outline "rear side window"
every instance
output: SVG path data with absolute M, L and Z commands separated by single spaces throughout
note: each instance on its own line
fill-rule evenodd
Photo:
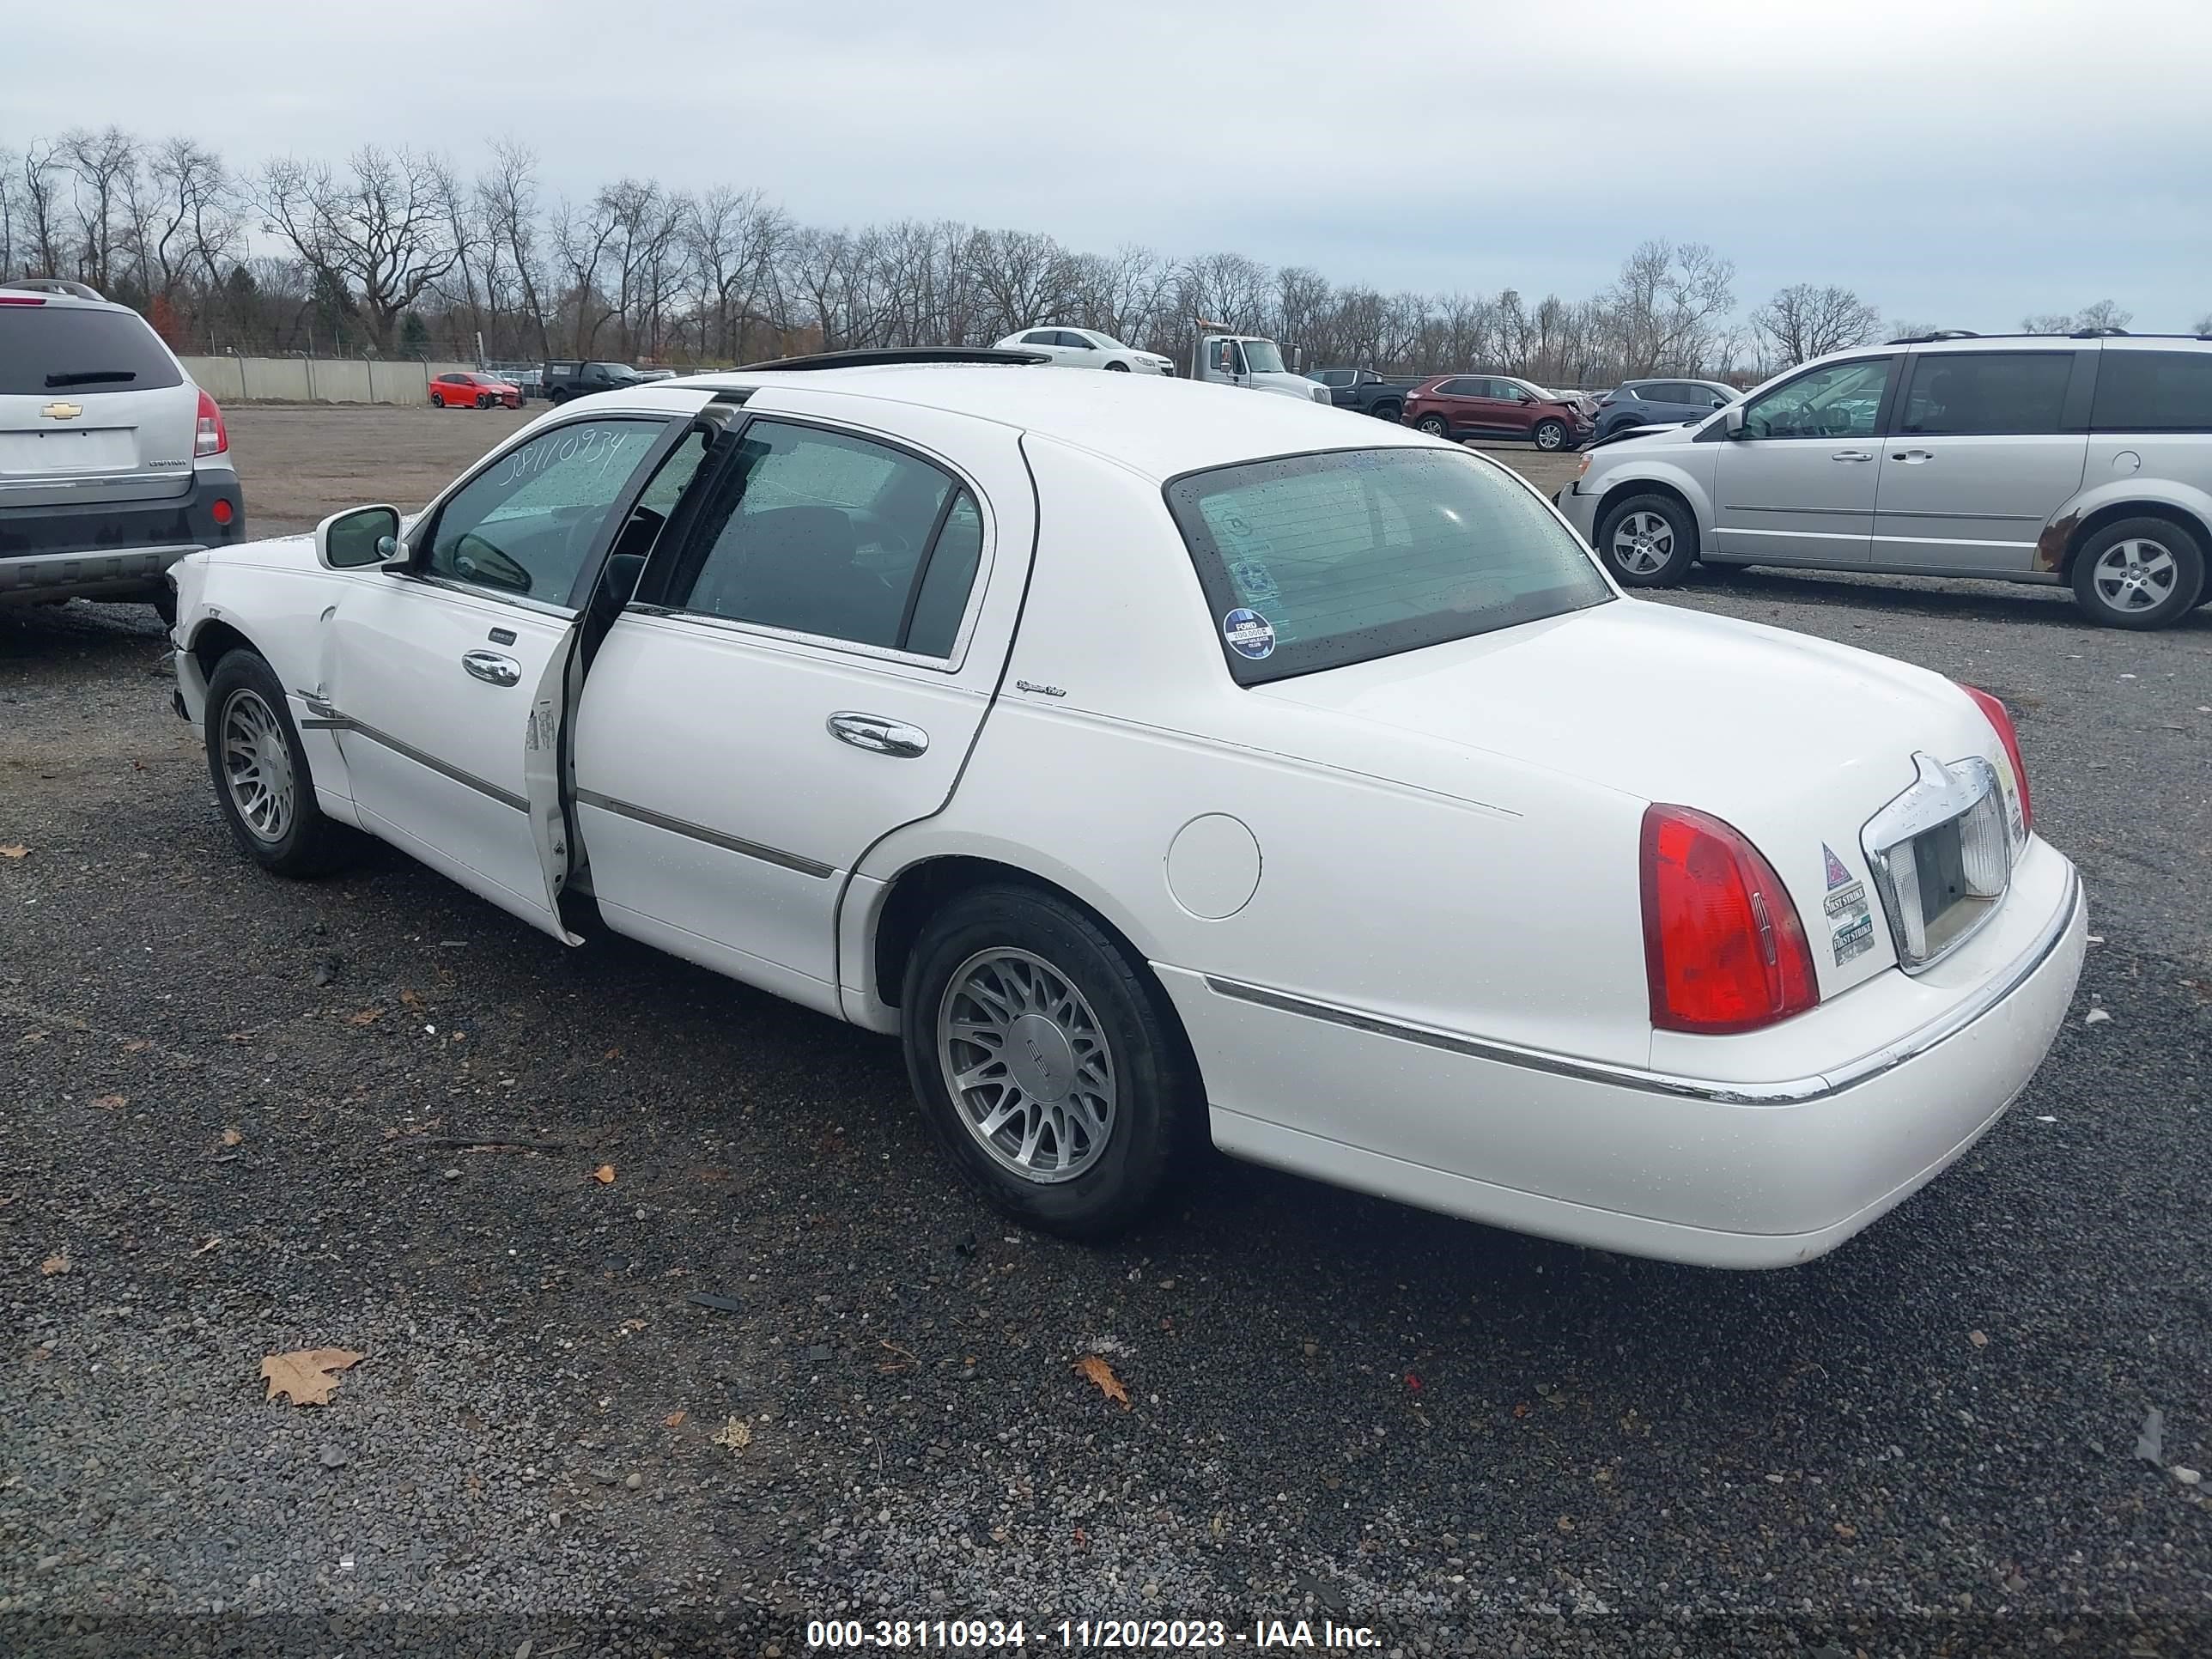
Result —
M 150 327 L 133 313 L 40 304 L 0 307 L 0 396 L 76 396 L 174 387 L 183 384 L 183 374 Z
M 1613 595 L 1576 538 L 1522 486 L 1474 457 L 1424 449 L 1393 448 L 1294 457 L 1206 471 L 1173 482 L 1165 493 L 1213 612 L 1215 632 L 1233 678 L 1247 685 L 1357 663 L 1597 605 Z
M 1433 389 L 1435 395 L 1458 397 L 1487 397 L 1486 382 L 1477 379 L 1460 377 L 1446 380 Z
M 2100 358 L 2091 426 L 2096 430 L 2129 432 L 2212 431 L 2212 353 L 2105 349 Z
M 2061 431 L 2063 410 L 2074 353 L 2048 351 L 2034 353 L 1971 353 L 1920 356 L 1917 359 L 1898 430 L 1918 435 L 2051 434 Z

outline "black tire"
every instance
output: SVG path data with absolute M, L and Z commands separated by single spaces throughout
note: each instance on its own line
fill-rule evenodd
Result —
M 2139 516 L 2103 526 L 2085 540 L 2075 557 L 2071 580 L 2078 605 L 2087 616 L 2102 625 L 2141 630 L 2172 625 L 2205 599 L 2206 553 L 2197 538 L 2169 520 Z M 2139 556 L 2130 563 L 2128 550 L 2135 549 Z
M 312 779 L 301 741 L 287 708 L 283 687 L 266 661 L 255 652 L 240 647 L 226 653 L 210 678 L 204 726 L 209 767 L 218 803 L 238 846 L 264 869 L 291 878 L 326 874 L 349 862 L 357 848 L 356 832 L 322 815 L 316 802 Z M 270 834 L 248 818 L 227 766 L 224 732 L 234 708 L 253 699 L 270 719 L 269 734 L 281 738 L 291 776 L 290 809 L 283 822 L 267 825 L 279 833 Z
M 1547 418 L 1538 422 L 1532 430 L 1531 438 L 1537 449 L 1549 453 L 1556 453 L 1568 449 L 1568 429 L 1565 422 L 1556 419 Z
M 1693 516 L 1680 499 L 1655 493 L 1634 495 L 1620 501 L 1601 516 L 1595 539 L 1595 547 L 1613 577 L 1627 586 L 1674 586 L 1680 581 L 1697 556 L 1698 532 Z
M 902 993 L 902 1036 L 910 1082 L 940 1145 L 965 1182 L 1003 1212 L 1025 1225 L 1078 1240 L 1105 1239 L 1138 1221 L 1164 1188 L 1177 1152 L 1204 1125 L 1205 1099 L 1194 1060 L 1158 984 L 1089 915 L 1054 893 L 1016 884 L 978 889 L 957 896 L 927 921 L 909 957 Z M 963 1108 L 953 1100 L 946 1070 L 962 1039 L 953 1038 L 940 1055 L 939 1025 L 957 1006 L 987 1007 L 973 994 L 953 995 L 955 980 L 1001 952 L 1016 952 L 1041 963 L 1079 996 L 1091 1021 L 1073 1016 L 1066 1024 L 1102 1041 L 1113 1089 L 1110 1119 L 1095 1152 L 1080 1146 L 1076 1173 L 1051 1181 L 1023 1176 L 986 1149 Z M 1077 1053 L 1066 1045 L 1062 1053 L 1037 1059 L 1030 1072 L 1050 1082 Z M 990 1048 L 969 1041 L 968 1052 L 988 1056 Z M 1014 1090 L 1009 1085 L 990 1104 L 1001 1105 Z M 1016 1074 L 1002 1062 L 999 1070 L 1012 1084 Z
M 1127 363 L 1121 362 L 1111 362 L 1103 367 L 1109 372 L 1119 372 L 1127 373 L 1131 372 Z
M 1402 404 L 1385 403 L 1375 405 L 1370 412 L 1378 418 L 1395 423 L 1402 422 Z
M 476 401 L 476 407 L 480 410 L 491 409 L 495 401 L 489 394 L 478 396 Z
M 1427 414 L 1419 418 L 1414 424 L 1418 430 L 1433 436 L 1444 437 L 1449 436 L 1449 423 L 1443 416 L 1436 414 Z

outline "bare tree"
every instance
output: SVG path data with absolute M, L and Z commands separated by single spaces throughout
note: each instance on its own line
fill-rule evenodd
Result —
M 152 153 L 147 167 L 152 204 L 146 238 L 154 294 L 173 304 L 189 280 L 212 289 L 219 281 L 222 264 L 235 258 L 242 240 L 244 218 L 222 158 L 191 138 L 179 137 L 166 141 Z
M 1642 243 L 1624 262 L 1615 283 L 1601 299 L 1607 310 L 1623 368 L 1627 376 L 1689 372 L 1700 366 L 1710 353 L 1717 326 L 1734 308 L 1733 264 L 1706 245 L 1655 240 Z
M 699 295 L 702 355 L 729 362 L 743 362 L 752 356 L 754 338 L 775 329 L 769 313 L 777 265 L 791 229 L 787 216 L 759 191 L 716 186 L 693 204 L 686 233 Z
M 2020 325 L 2022 332 L 2032 335 L 2060 335 L 2070 333 L 2075 325 L 2072 313 L 2045 313 L 2031 314 L 2022 319 Z
M 535 179 L 536 157 L 526 146 L 503 139 L 492 144 L 495 167 L 477 184 L 479 207 L 486 234 L 495 246 L 504 246 L 521 306 L 520 326 L 527 331 L 530 349 L 541 358 L 551 354 L 542 296 L 543 283 L 537 245 L 538 218 Z
M 103 292 L 116 283 L 118 258 L 129 220 L 123 211 L 141 161 L 137 139 L 112 125 L 98 132 L 76 129 L 62 137 L 58 155 L 72 177 L 76 230 L 78 272 L 83 280 Z
M 1767 304 L 1753 313 L 1751 325 L 1768 343 L 1776 368 L 1788 368 L 1832 352 L 1864 344 L 1881 336 L 1880 309 L 1861 300 L 1852 290 L 1838 286 L 1802 283 L 1778 290 Z
M 25 274 L 60 276 L 64 270 L 64 232 L 60 216 L 58 167 L 56 144 L 33 143 L 23 154 L 20 175 L 22 181 L 21 201 L 25 222 L 23 242 L 27 252 Z
M 343 180 L 326 165 L 280 157 L 264 165 L 256 195 L 267 231 L 280 236 L 367 327 L 379 351 L 391 351 L 398 320 L 453 265 L 459 253 L 450 240 L 444 173 L 431 159 L 403 149 L 390 154 L 373 144 L 356 152 Z
M 2074 320 L 2075 329 L 2124 330 L 2132 319 L 2133 313 L 2118 306 L 2115 301 L 2108 298 L 2093 302 L 2075 313 Z

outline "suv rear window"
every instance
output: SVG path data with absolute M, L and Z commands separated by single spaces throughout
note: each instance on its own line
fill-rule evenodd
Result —
M 2107 349 L 2100 353 L 2091 423 L 2095 430 L 2127 432 L 2212 431 L 2212 353 Z
M 42 304 L 0 307 L 0 396 L 69 396 L 171 388 L 183 384 L 182 373 L 151 328 L 133 313 Z
M 1165 498 L 1197 567 L 1228 667 L 1238 684 L 1255 684 L 1373 659 L 1600 604 L 1613 595 L 1578 543 L 1524 486 L 1475 457 L 1410 447 L 1333 452 L 1232 465 L 1189 475 L 1169 484 Z

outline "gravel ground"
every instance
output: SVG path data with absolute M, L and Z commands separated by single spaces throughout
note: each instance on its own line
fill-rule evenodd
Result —
M 0 1186 L 0 1652 L 532 1651 L 801 1651 L 805 1618 L 1023 1618 L 1033 1647 L 1064 1618 L 1218 1618 L 1232 1649 L 1258 1619 L 1349 1619 L 1407 1654 L 2198 1654 L 2212 1649 L 2212 1548 L 2203 1488 L 2174 1474 L 2212 1461 L 2203 1194 L 2212 989 L 2212 612 L 2158 636 L 2094 631 L 2047 592 L 1748 572 L 1669 598 L 1897 653 L 2001 691 L 2020 714 L 2041 828 L 2083 866 L 2098 934 L 2073 1021 L 2016 1111 L 1948 1176 L 1835 1255 L 1789 1273 L 1735 1276 L 1618 1259 L 1456 1223 L 1221 1161 L 1141 1235 L 1104 1250 L 1012 1235 L 953 1185 L 926 1140 L 890 1046 L 620 941 L 568 952 L 394 854 L 313 885 L 263 878 L 226 841 L 195 739 L 167 713 L 160 638 L 144 611 L 82 605 L 0 618 L 0 841 L 30 851 L 0 861 L 0 1090 L 12 1135 Z M 270 460 L 276 411 L 233 414 L 258 528 L 315 518 L 371 486 L 357 455 L 332 454 L 319 484 Z M 362 1352 L 323 1409 L 264 1402 L 262 1357 L 313 1346 Z M 483 447 L 501 416 L 453 414 L 425 444 Z M 1126 1411 L 1069 1369 L 1102 1354 L 1128 1388 Z M 2150 1410 L 2163 1416 L 2158 1462 L 2136 1455 Z

